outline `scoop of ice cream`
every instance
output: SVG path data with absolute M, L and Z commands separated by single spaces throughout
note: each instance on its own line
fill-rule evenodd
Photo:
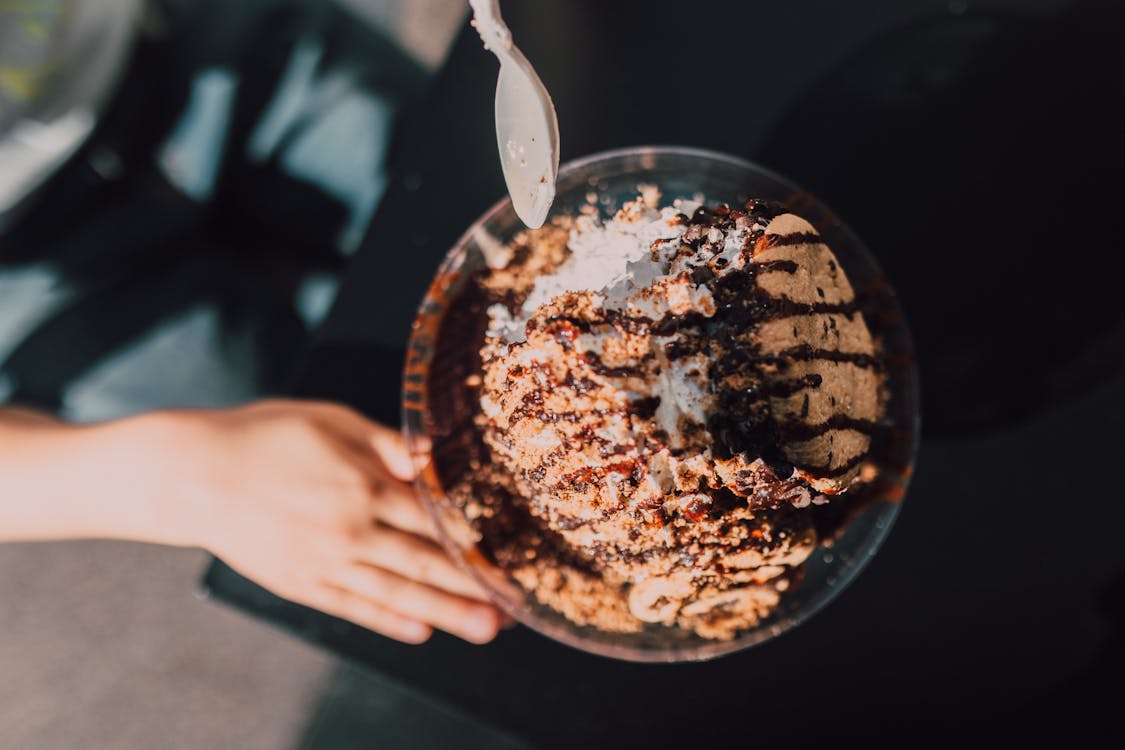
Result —
M 605 224 L 587 217 L 527 239 L 522 258 L 502 270 L 509 295 L 490 308 L 481 402 L 485 440 L 494 455 L 517 479 L 532 511 L 604 574 L 630 587 L 628 609 L 641 622 L 685 622 L 717 608 L 742 614 L 706 626 L 723 630 L 759 617 L 777 592 L 767 584 L 803 563 L 817 543 L 812 523 L 796 510 L 824 501 L 855 483 L 883 406 L 875 347 L 843 268 L 810 224 L 776 204 L 752 201 L 743 209 L 708 209 L 684 203 L 657 210 L 651 199 L 631 203 Z
M 482 404 L 502 456 L 547 494 L 563 489 L 567 479 L 624 471 L 626 460 L 640 457 L 662 491 L 700 480 L 758 501 L 756 487 L 797 481 L 786 489 L 796 493 L 802 485 L 824 494 L 843 491 L 854 478 L 869 446 L 869 433 L 880 412 L 880 380 L 872 338 L 861 315 L 856 312 L 854 292 L 836 258 L 809 223 L 770 204 L 753 203 L 749 211 L 695 212 L 693 219 L 673 208 L 658 213 L 639 202 L 630 204 L 608 225 L 580 224 L 571 235 L 572 255 L 552 273 L 538 277 L 515 313 L 501 305 L 494 306 Z

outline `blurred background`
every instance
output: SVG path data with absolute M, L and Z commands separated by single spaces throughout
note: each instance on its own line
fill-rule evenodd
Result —
M 502 7 L 559 106 L 564 160 L 611 148 L 652 142 L 701 146 L 744 156 L 793 179 L 826 201 L 866 240 L 901 296 L 916 337 L 923 383 L 925 436 L 917 485 L 885 550 L 831 613 L 880 638 L 879 664 L 909 663 L 900 712 L 912 698 L 938 705 L 953 727 L 981 728 L 984 714 L 964 707 L 993 700 L 1012 717 L 1107 700 L 1089 687 L 1123 664 L 1125 561 L 1113 551 L 1124 504 L 1106 477 L 1122 462 L 1125 326 L 1112 257 L 1122 250 L 1116 227 L 1122 201 L 1120 4 L 1066 0 L 795 2 L 623 0 L 504 0 Z M 396 420 L 398 368 L 410 321 L 436 263 L 461 230 L 503 193 L 490 117 L 496 64 L 479 46 L 460 0 L 244 0 L 57 0 L 0 5 L 0 397 L 88 422 L 170 405 L 225 405 L 273 393 L 346 394 L 385 421 Z M 497 747 L 520 743 L 417 691 L 195 594 L 206 554 L 108 542 L 0 546 L 0 747 Z M 900 592 L 895 608 L 860 611 L 887 589 Z M 922 737 L 905 719 L 883 737 Z
M 285 389 L 386 186 L 390 143 L 398 113 L 421 95 L 465 18 L 467 4 L 440 0 L 320 2 L 179 0 L 0 2 L 0 401 L 37 406 L 79 422 L 107 419 L 163 406 L 222 406 Z M 332 696 L 353 674 L 328 655 L 198 596 L 206 553 L 115 542 L 0 545 L 0 748 L 298 748 L 323 696 Z M 394 688 L 369 681 L 359 699 L 368 722 L 384 717 L 378 746 L 447 745 L 440 712 L 413 713 Z M 395 735 L 396 721 L 416 729 Z

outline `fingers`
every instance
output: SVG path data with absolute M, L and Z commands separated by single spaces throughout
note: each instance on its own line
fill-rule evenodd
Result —
M 375 423 L 370 442 L 388 470 L 397 478 L 404 481 L 410 481 L 414 479 L 416 473 L 411 455 L 400 432 Z
M 337 404 L 313 402 L 305 406 L 337 428 L 365 453 L 374 453 L 392 475 L 403 481 L 411 481 L 415 476 L 413 461 L 400 431 L 372 421 L 351 409 Z
M 381 634 L 408 644 L 419 644 L 425 642 L 432 634 L 432 628 L 426 624 L 415 619 L 407 617 L 345 589 L 327 585 L 323 585 L 316 588 L 305 598 L 308 605 L 327 613 L 337 616 Z
M 368 509 L 373 519 L 408 532 L 436 540 L 436 529 L 431 517 L 417 497 L 412 485 L 408 483 L 413 474 L 410 465 L 410 458 L 401 437 L 397 431 L 370 421 L 346 407 L 336 404 L 316 402 L 263 402 L 259 408 L 302 409 L 315 416 L 323 424 L 330 425 L 336 435 L 342 438 L 337 444 L 349 460 L 350 464 L 365 475 L 372 500 Z
M 379 603 L 406 618 L 426 623 L 474 643 L 486 643 L 495 637 L 500 626 L 500 617 L 494 608 L 466 598 L 438 590 L 424 584 L 409 580 L 395 573 L 359 563 L 348 567 L 331 583 L 356 595 Z
M 482 602 L 488 603 L 487 595 L 473 579 L 454 564 L 442 548 L 432 542 L 396 529 L 379 526 L 373 530 L 369 539 L 357 549 L 356 554 L 359 561 L 399 574 L 405 578 L 427 584 L 433 587 Z
M 373 495 L 369 510 L 374 520 L 395 528 L 436 541 L 437 537 L 434 522 L 418 498 L 412 486 L 393 479 L 374 476 L 370 480 L 372 484 L 371 490 Z

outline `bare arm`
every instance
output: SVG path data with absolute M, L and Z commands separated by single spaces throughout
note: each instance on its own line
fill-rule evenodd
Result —
M 282 596 L 352 620 L 402 641 L 425 641 L 434 626 L 479 643 L 493 638 L 502 619 L 471 579 L 454 566 L 434 540 L 431 522 L 410 488 L 411 466 L 398 434 L 338 405 L 274 400 L 232 410 L 163 412 L 92 426 L 69 425 L 33 412 L 0 408 L 0 541 L 94 538 L 114 538 L 207 548 L 244 574 Z
M 154 443 L 144 440 L 144 425 L 135 421 L 93 426 L 73 426 L 34 412 L 16 409 L 0 409 L 0 541 L 82 538 L 124 538 L 188 546 L 199 543 L 186 526 L 187 513 L 167 502 L 154 502 L 162 494 L 153 492 L 153 455 L 158 449 Z

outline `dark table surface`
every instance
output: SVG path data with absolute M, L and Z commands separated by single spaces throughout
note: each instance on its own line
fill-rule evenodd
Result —
M 1120 192 L 1101 188 L 1123 172 L 1114 141 L 1125 129 L 1116 110 L 1122 55 L 1115 34 L 1125 15 L 1110 3 L 937 3 L 681 3 L 585 0 L 506 2 L 517 38 L 552 90 L 560 115 L 564 160 L 609 148 L 655 142 L 702 146 L 749 157 L 796 180 L 830 204 L 866 239 L 904 301 L 918 344 L 924 396 L 924 436 L 914 481 L 897 525 L 872 563 L 832 605 L 795 631 L 744 652 L 702 664 L 636 665 L 582 654 L 519 627 L 481 648 L 439 635 L 422 647 L 407 647 L 274 597 L 215 562 L 204 583 L 213 595 L 473 714 L 540 747 L 669 745 L 686 742 L 926 744 L 971 736 L 1010 739 L 1065 737 L 1077 731 L 1122 735 L 1113 718 L 1123 693 L 1117 678 L 1125 667 L 1125 499 L 1113 481 L 1125 458 L 1125 325 L 1118 284 L 1102 265 L 1107 254 L 1120 252 Z M 394 148 L 395 178 L 295 387 L 297 395 L 340 400 L 388 422 L 398 421 L 401 356 L 413 314 L 435 266 L 463 229 L 503 193 L 490 117 L 495 65 L 466 28 L 424 103 L 405 116 Z

